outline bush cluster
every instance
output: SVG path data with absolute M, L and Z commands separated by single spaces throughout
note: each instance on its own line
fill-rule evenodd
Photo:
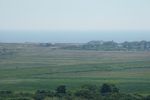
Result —
M 68 89 L 66 85 L 62 85 L 58 86 L 55 90 L 52 91 L 48 90 L 38 90 L 34 93 L 27 93 L 21 92 L 17 93 L 10 91 L 6 90 L 0 91 L 0 100 L 150 100 L 150 95 L 145 97 L 141 95 L 137 94 L 130 94 L 120 93 L 119 89 L 113 84 L 104 83 L 102 86 L 98 86 L 89 84 L 83 85 L 78 88 L 74 89 Z

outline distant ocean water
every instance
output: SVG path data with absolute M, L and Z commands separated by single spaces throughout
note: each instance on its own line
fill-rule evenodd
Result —
M 138 41 L 145 40 L 150 41 L 150 31 L 116 31 L 108 31 L 110 32 L 104 31 L 0 31 L 0 42 L 34 42 L 50 42 L 54 43 L 58 42 L 69 43 L 84 43 L 93 40 L 97 40 L 112 41 L 112 40 L 117 42 L 130 41 Z

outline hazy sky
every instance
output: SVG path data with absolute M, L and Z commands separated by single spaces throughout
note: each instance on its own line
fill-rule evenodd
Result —
M 146 37 L 150 36 L 150 0 L 0 0 L 0 41 L 5 41 L 3 40 L 9 41 L 17 39 L 18 36 L 16 36 L 15 31 L 19 31 L 22 37 L 18 37 L 23 41 L 25 41 L 24 37 L 29 37 L 32 39 L 26 39 L 26 41 L 34 41 L 34 38 L 39 41 L 40 37 L 44 34 L 48 40 L 47 36 L 52 37 L 49 39 L 55 40 L 55 37 L 59 36 L 62 38 L 56 38 L 56 41 L 66 40 L 64 35 L 69 35 L 70 40 L 74 40 L 78 41 L 77 38 L 82 39 L 83 36 L 85 40 L 96 39 L 106 39 L 110 40 L 114 39 L 123 40 L 129 39 L 130 40 L 136 40 L 149 39 Z M 90 38 L 93 33 L 98 36 Z M 113 33 L 117 31 L 122 32 L 127 32 L 125 33 Z M 49 31 L 49 33 L 45 33 L 43 34 L 42 31 Z M 63 33 L 66 31 L 72 31 L 69 33 Z M 31 31 L 35 31 L 38 33 L 31 33 Z M 60 33 L 53 32 L 51 31 L 59 31 Z M 114 35 L 118 34 L 120 37 Z M 102 38 L 96 38 L 100 36 Z M 142 35 L 146 35 L 145 37 Z M 10 32 L 3 32 L 8 31 Z M 25 32 L 22 31 L 27 31 Z M 40 40 L 43 41 L 45 40 Z

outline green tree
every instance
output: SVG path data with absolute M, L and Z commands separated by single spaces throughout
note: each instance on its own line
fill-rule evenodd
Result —
M 101 88 L 100 91 L 102 95 L 106 95 L 112 93 L 119 93 L 119 90 L 115 85 L 111 84 L 104 83 Z
M 57 87 L 56 92 L 56 93 L 60 94 L 58 93 L 66 94 L 66 86 L 65 85 L 61 85 Z

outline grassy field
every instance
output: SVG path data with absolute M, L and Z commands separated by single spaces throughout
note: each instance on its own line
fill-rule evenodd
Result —
M 48 47 L 26 46 L 5 46 L 12 50 L 16 49 L 14 53 L 10 55 L 0 55 L 0 90 L 28 91 L 34 91 L 38 89 L 55 89 L 59 85 L 65 84 L 70 88 L 75 88 L 82 84 L 95 84 L 99 85 L 106 82 L 115 83 L 119 87 L 121 92 L 148 94 L 150 93 L 150 52 L 134 52 L 116 51 L 112 52 L 98 51 L 70 50 L 52 49 Z

